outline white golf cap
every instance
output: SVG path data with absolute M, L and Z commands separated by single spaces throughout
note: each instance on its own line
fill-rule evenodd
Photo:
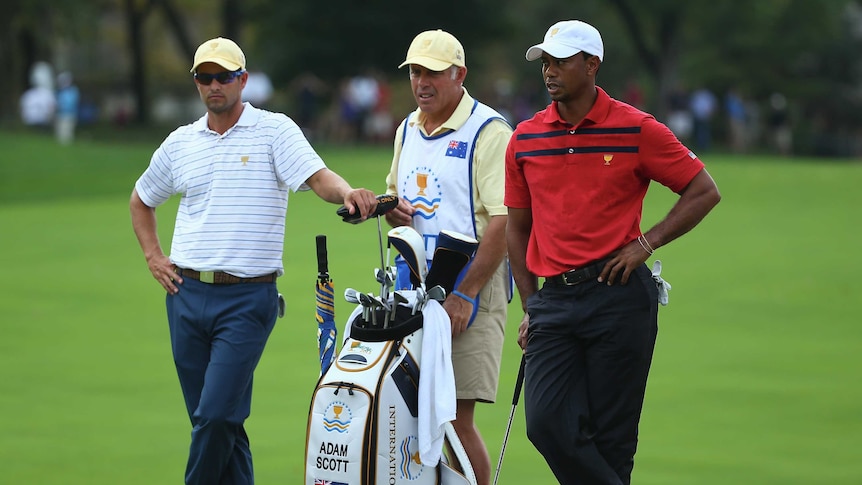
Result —
M 556 59 L 565 59 L 581 52 L 596 56 L 603 62 L 603 44 L 601 36 L 598 30 L 585 22 L 575 20 L 557 22 L 548 29 L 543 42 L 530 47 L 526 52 L 526 59 L 530 62 L 541 57 L 543 51 Z

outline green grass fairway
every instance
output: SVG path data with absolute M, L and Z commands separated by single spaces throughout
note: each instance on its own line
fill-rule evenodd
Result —
M 660 332 L 646 400 L 633 479 L 639 485 L 862 484 L 858 439 L 862 434 L 862 318 L 852 302 L 862 294 L 859 259 L 862 164 L 851 161 L 706 156 L 708 168 L 720 186 L 724 201 L 689 235 L 655 252 L 671 285 L 670 305 L 660 309 Z M 128 211 L 128 195 L 158 142 L 82 141 L 62 149 L 50 137 L 0 131 L 0 348 L 0 483 L 54 485 L 144 485 L 182 483 L 190 431 L 170 353 L 163 292 L 150 275 L 131 228 Z M 279 320 L 256 375 L 253 411 L 248 423 L 259 485 L 297 484 L 302 482 L 308 405 L 318 370 L 314 315 L 315 235 L 328 235 L 330 269 L 339 295 L 346 287 L 375 291 L 372 269 L 379 265 L 376 224 L 344 225 L 330 206 L 309 193 L 290 195 L 285 250 L 286 275 L 277 284 L 288 301 L 287 317 Z M 497 404 L 479 406 L 477 419 L 496 467 L 509 413 L 520 352 L 514 340 L 520 315 L 512 305 Z M 499 484 L 514 485 L 556 482 L 544 462 L 525 437 L 523 400 L 517 409 Z M 391 151 L 385 148 L 320 148 L 330 166 L 354 184 L 382 191 Z M 645 229 L 666 213 L 675 197 L 657 186 L 646 200 Z M 169 248 L 176 200 L 158 210 L 163 245 Z M 339 327 L 352 307 L 336 299 Z

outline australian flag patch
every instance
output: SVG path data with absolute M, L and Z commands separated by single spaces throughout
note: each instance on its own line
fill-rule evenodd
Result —
M 446 151 L 445 156 L 450 157 L 455 157 L 465 159 L 467 155 L 468 142 L 453 140 L 449 142 L 448 147 Z

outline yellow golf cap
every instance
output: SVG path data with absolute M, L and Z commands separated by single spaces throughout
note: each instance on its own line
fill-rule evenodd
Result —
M 194 57 L 194 62 L 190 72 L 195 72 L 198 66 L 207 62 L 211 62 L 219 65 L 230 71 L 245 70 L 246 64 L 245 56 L 240 48 L 236 43 L 229 39 L 219 37 L 207 41 L 200 45 L 197 50 Z
M 416 36 L 409 47 L 405 61 L 398 66 L 400 68 L 412 64 L 416 64 L 433 71 L 442 71 L 453 65 L 461 67 L 465 67 L 465 57 L 464 50 L 460 42 L 450 33 L 438 29 L 421 33 Z

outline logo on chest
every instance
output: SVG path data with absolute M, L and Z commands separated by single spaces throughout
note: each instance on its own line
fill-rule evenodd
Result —
M 414 169 L 405 177 L 400 190 L 401 195 L 409 201 L 414 206 L 417 215 L 425 219 L 431 219 L 434 215 L 442 199 L 442 188 L 437 175 L 428 166 L 419 166 Z

